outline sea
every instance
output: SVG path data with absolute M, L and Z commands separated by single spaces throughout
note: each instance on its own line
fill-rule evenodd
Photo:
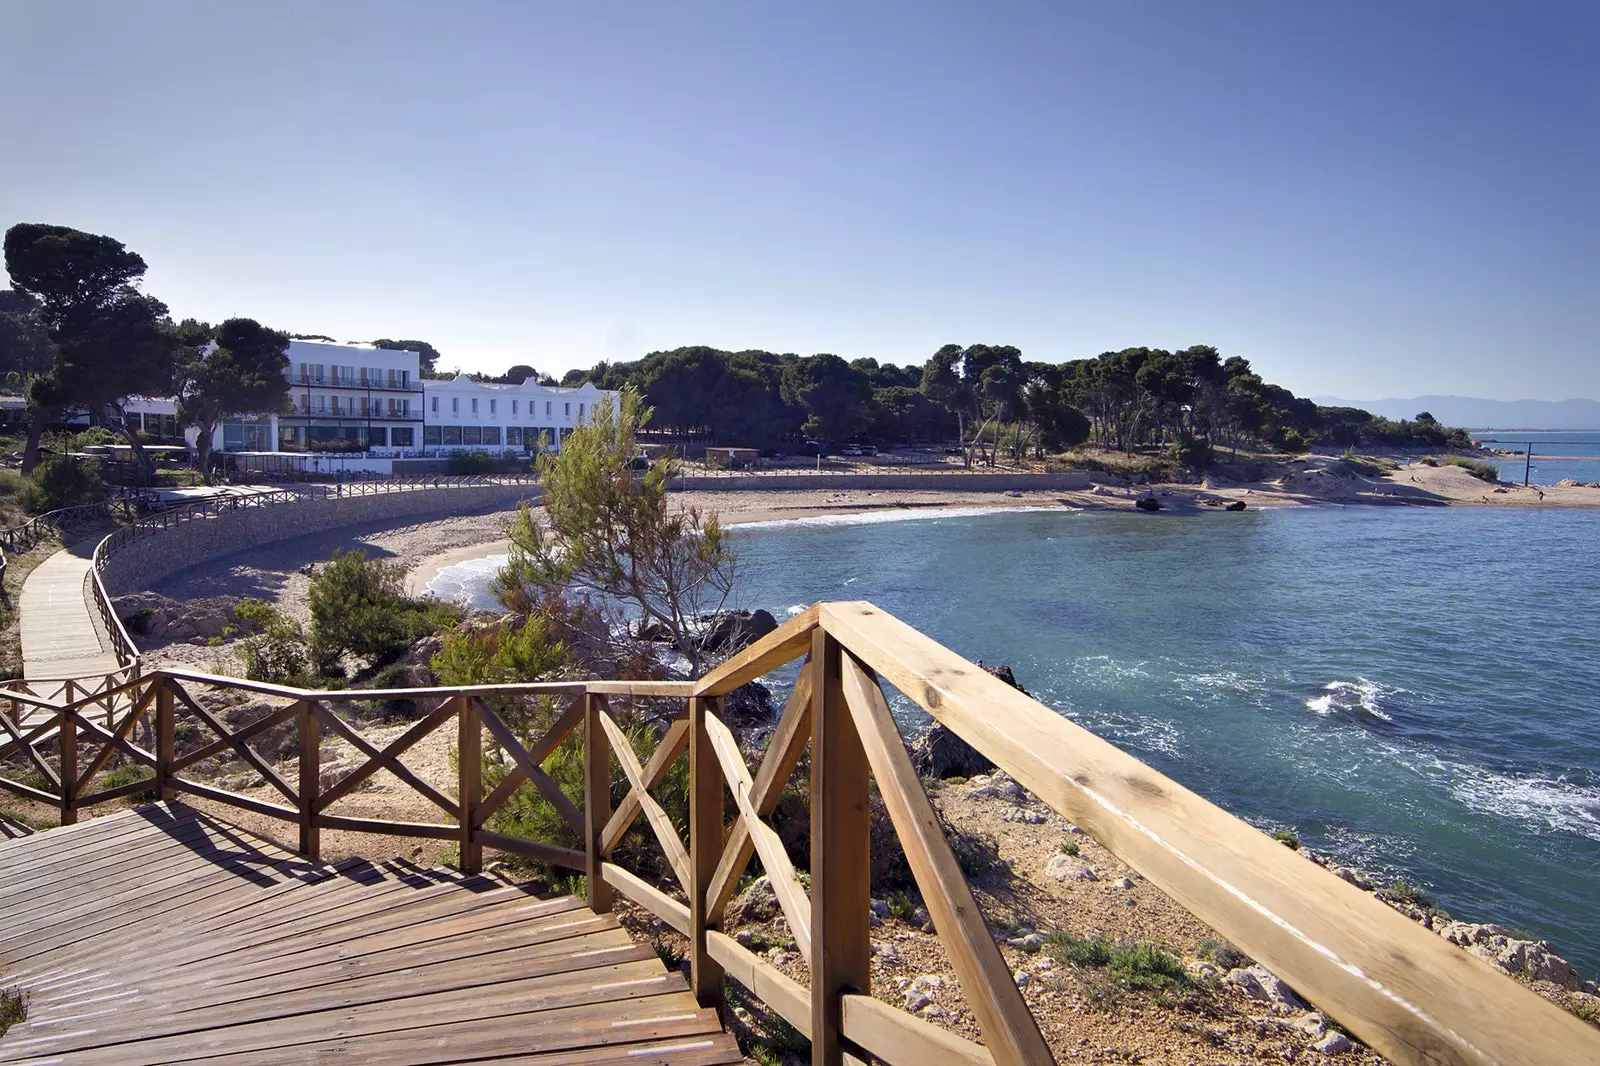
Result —
M 1523 453 L 1516 456 L 1492 459 L 1500 468 L 1502 481 L 1540 485 L 1551 485 L 1569 477 L 1583 483 L 1600 482 L 1600 429 L 1584 432 L 1476 431 L 1472 432 L 1473 440 L 1483 446 Z M 1531 470 L 1526 455 L 1531 446 L 1532 453 Z
M 1600 653 L 1600 511 L 1494 508 L 1416 509 L 1322 506 L 1176 516 L 1070 510 L 882 513 L 735 526 L 742 603 L 785 617 L 818 600 L 870 600 L 968 658 L 1009 666 L 1035 698 L 1263 830 L 1291 827 L 1307 845 L 1384 877 L 1419 883 L 1457 918 L 1511 925 L 1548 939 L 1591 978 L 1600 972 Z M 448 568 L 433 586 L 439 594 L 493 606 L 486 586 L 497 559 Z M 907 733 L 927 722 L 903 697 L 895 705 Z

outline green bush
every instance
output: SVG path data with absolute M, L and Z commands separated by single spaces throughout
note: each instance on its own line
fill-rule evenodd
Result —
M 1063 841 L 1059 847 L 1060 853 L 1070 856 L 1078 856 L 1080 852 L 1080 848 L 1077 842 L 1069 839 Z
M 1044 951 L 1058 962 L 1079 967 L 1094 967 L 1106 965 L 1111 959 L 1114 945 L 1110 938 L 1102 934 L 1095 934 L 1087 938 L 1079 938 L 1064 930 L 1059 930 L 1047 935 Z
M 1473 459 L 1459 455 L 1449 455 L 1444 458 L 1443 463 L 1447 466 L 1455 466 L 1464 469 L 1473 476 L 1489 483 L 1498 484 L 1500 480 L 1499 468 L 1491 463 Z
M 1301 841 L 1297 834 L 1291 829 L 1281 827 L 1270 834 L 1272 838 L 1293 850 L 1298 850 L 1301 846 Z
M 1214 462 L 1214 453 L 1211 443 L 1204 439 L 1185 435 L 1171 446 L 1170 453 L 1174 461 L 1183 466 L 1198 470 L 1209 468 Z
M 23 479 L 18 494 L 19 503 L 30 513 L 39 514 L 62 508 L 92 503 L 105 499 L 107 494 L 106 485 L 100 476 L 98 463 L 60 457 L 43 460 L 27 478 Z
M 312 620 L 310 638 L 313 661 L 329 666 L 345 653 L 382 663 L 399 655 L 420 638 L 453 626 L 460 616 L 459 610 L 431 599 L 413 599 L 405 594 L 405 568 L 401 563 L 367 558 L 363 551 L 338 552 L 312 578 L 307 596 Z
M 246 599 L 234 607 L 235 616 L 252 634 L 241 644 L 240 651 L 247 678 L 275 684 L 294 685 L 308 685 L 309 663 L 306 637 L 300 626 L 286 617 L 274 606 L 260 599 Z
M 1439 467 L 1440 463 L 1437 458 L 1430 456 L 1425 456 L 1419 460 L 1422 465 L 1433 467 Z
M 9 988 L 0 988 L 0 1036 L 4 1036 L 10 1027 L 24 1021 L 27 1016 L 27 1007 L 25 997 L 19 986 Z
M 1198 943 L 1196 955 L 1212 962 L 1225 972 L 1231 970 L 1252 965 L 1253 961 L 1249 956 L 1226 941 L 1218 938 L 1208 938 Z
M 1141 942 L 1123 942 L 1112 948 L 1106 967 L 1107 975 L 1123 988 L 1150 991 L 1166 991 L 1188 986 L 1191 981 L 1180 960 L 1170 953 L 1152 944 Z
M 154 771 L 147 767 L 134 763 L 126 763 L 101 773 L 91 784 L 90 790 L 95 791 L 107 790 L 125 785 L 147 780 L 154 784 Z M 153 787 L 149 790 L 135 793 L 130 798 L 137 802 L 147 802 L 155 799 L 155 791 Z
M 896 891 L 887 896 L 886 901 L 889 913 L 891 917 L 902 920 L 908 920 L 915 911 L 917 907 L 904 891 Z

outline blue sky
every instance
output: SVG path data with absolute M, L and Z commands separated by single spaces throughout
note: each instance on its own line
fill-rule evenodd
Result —
M 249 315 L 277 327 L 362 340 L 384 335 L 428 339 L 465 370 L 529 362 L 547 373 L 691 343 L 919 362 L 944 342 L 1016 343 L 1030 359 L 1067 360 L 1130 345 L 1214 344 L 1301 393 L 1367 397 L 1447 392 L 1506 398 L 1600 396 L 1600 9 L 1592 3 L 800 3 L 158 3 L 0 0 L 0 98 L 5 100 L 0 222 L 50 220 L 117 236 L 149 261 L 147 287 L 183 316 Z

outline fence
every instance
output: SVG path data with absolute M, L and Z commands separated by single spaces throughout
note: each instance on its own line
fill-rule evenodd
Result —
M 867 603 L 827 603 L 812 607 L 694 682 L 584 682 L 325 693 L 168 669 L 105 684 L 89 697 L 2 694 L 0 763 L 31 770 L 34 782 L 0 777 L 0 789 L 58 807 L 65 823 L 89 805 L 147 792 L 212 800 L 294 824 L 300 851 L 316 857 L 324 828 L 455 841 L 463 870 L 477 871 L 486 849 L 512 853 L 585 873 L 589 906 L 603 914 L 619 892 L 688 938 L 691 986 L 703 1005 L 722 1002 L 724 976 L 733 977 L 812 1040 L 816 1064 L 870 1056 L 887 1063 L 1046 1063 L 1053 1057 L 977 907 L 888 710 L 883 683 L 902 692 L 1160 888 L 1398 1064 L 1462 1065 L 1600 1062 L 1600 1034 L 1432 933 Z M 980 1046 L 871 997 L 868 790 L 875 783 L 984 1041 Z M 723 927 L 727 904 L 752 856 L 759 857 L 811 976 L 804 985 L 739 944 Z M 721 714 L 722 697 L 794 659 L 805 663 L 759 763 L 752 771 Z M 388 771 L 442 812 L 439 821 L 407 822 L 340 814 L 336 806 L 380 770 Z M 804 885 L 768 816 L 810 746 L 810 890 Z M 489 827 L 495 814 L 521 789 L 534 789 L 580 845 L 511 836 Z M 380 749 L 347 718 L 352 701 L 416 700 L 417 722 Z M 426 735 L 453 726 L 457 755 L 452 788 L 424 780 L 400 759 Z M 637 753 L 611 701 L 674 700 L 654 751 Z M 196 764 L 228 752 L 259 772 L 273 799 L 244 795 L 194 779 Z M 655 881 L 619 861 L 617 847 L 641 814 L 661 851 L 663 876 Z M 493 705 L 532 696 L 559 701 L 540 736 L 520 736 Z M 688 841 L 653 792 L 688 758 Z M 582 797 L 567 795 L 545 765 L 567 738 L 582 746 Z M 350 744 L 363 758 L 336 777 L 323 775 L 323 740 Z M 264 705 L 249 722 L 225 723 L 215 696 L 245 696 Z M 113 759 L 148 768 L 151 777 L 94 789 Z M 507 776 L 486 793 L 480 756 L 494 749 L 510 764 Z M 253 749 L 271 737 L 280 765 Z

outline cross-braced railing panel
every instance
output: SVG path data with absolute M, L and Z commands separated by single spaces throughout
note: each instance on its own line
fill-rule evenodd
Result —
M 618 890 L 689 938 L 692 988 L 703 1003 L 718 1003 L 729 974 L 813 1041 L 813 1062 L 830 1065 L 870 1057 L 889 1063 L 1036 1063 L 1051 1057 L 956 864 L 935 809 L 914 772 L 882 687 L 896 688 L 1171 896 L 1397 1063 L 1437 1066 L 1600 1061 L 1600 1038 L 1578 1021 L 1456 948 L 871 605 L 833 602 L 811 608 L 693 682 L 608 681 L 346 692 L 302 690 L 180 671 L 138 671 L 0 693 L 0 790 L 61 806 L 63 822 L 87 804 L 153 789 L 169 799 L 179 790 L 299 823 L 301 851 L 316 857 L 323 827 L 455 839 L 463 870 L 478 871 L 488 848 L 586 872 L 590 907 L 603 913 Z M 875 783 L 984 1041 L 979 1046 L 872 997 L 868 964 L 869 782 Z M 811 975 L 808 987 L 741 945 L 722 928 L 728 901 L 752 857 L 760 860 Z M 796 659 L 805 661 L 759 762 L 753 768 L 722 717 L 722 696 Z M 809 752 L 811 816 L 809 893 L 770 821 L 780 794 Z M 448 821 L 420 823 L 343 816 L 336 808 L 383 774 L 419 795 Z M 581 847 L 512 836 L 485 828 L 523 790 L 550 805 Z M 653 750 L 643 755 L 609 697 L 683 699 L 688 710 L 660 727 Z M 194 781 L 186 773 L 216 755 L 238 756 L 285 802 L 270 803 Z M 401 757 L 451 722 L 457 727 L 455 792 L 407 768 Z M 421 716 L 396 737 L 376 743 L 347 714 L 348 702 L 413 700 Z M 622 844 L 642 814 L 676 886 L 664 888 L 618 861 Z M 536 737 L 519 734 L 494 707 L 525 697 L 564 701 Z M 250 695 L 270 706 L 247 724 L 233 724 L 198 697 L 202 692 Z M 583 796 L 565 794 L 547 768 L 562 745 L 582 747 Z M 657 794 L 688 758 L 687 840 Z M 152 766 L 155 777 L 93 792 L 94 783 L 115 762 Z M 325 785 L 320 778 L 322 742 L 351 748 L 361 759 Z M 281 726 L 295 750 L 276 767 L 249 746 Z M 179 714 L 209 731 L 177 750 L 173 726 Z M 498 752 L 506 773 L 484 794 L 483 755 Z

